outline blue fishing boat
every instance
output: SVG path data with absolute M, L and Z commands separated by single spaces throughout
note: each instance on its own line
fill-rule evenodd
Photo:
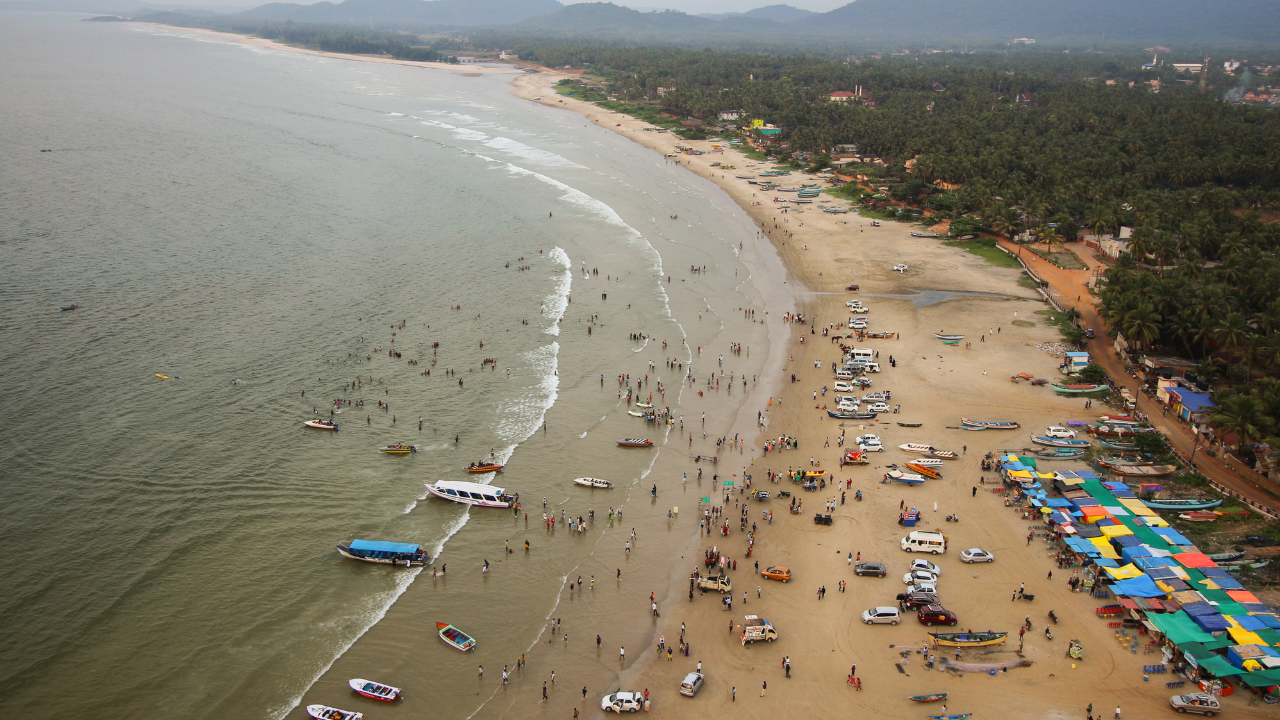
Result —
M 1116 450 L 1136 450 L 1138 446 L 1134 443 L 1114 442 L 1099 439 L 1099 444 L 1104 448 Z
M 1081 458 L 1086 454 L 1082 451 L 1070 451 L 1068 452 L 1038 452 L 1034 454 L 1037 458 L 1049 460 L 1071 460 Z
M 1085 440 L 1079 440 L 1060 438 L 1054 438 L 1031 435 L 1031 440 L 1034 444 L 1052 447 L 1081 448 L 1088 448 L 1089 442 Z
M 966 425 L 979 426 L 994 429 L 1016 429 L 1020 427 L 1019 423 L 1015 421 L 990 421 L 974 420 L 966 417 L 962 417 L 962 424 Z
M 869 412 L 839 412 L 828 410 L 827 413 L 830 418 L 841 419 L 871 420 L 877 418 L 877 413 Z
M 1186 511 L 1205 510 L 1222 505 L 1223 499 L 1197 498 L 1186 499 L 1144 500 L 1145 505 L 1153 509 L 1161 509 Z
M 337 545 L 337 550 L 345 557 L 378 564 L 389 564 L 400 567 L 423 566 L 431 561 L 426 551 L 416 544 L 376 541 L 368 541 L 355 539 L 348 545 Z

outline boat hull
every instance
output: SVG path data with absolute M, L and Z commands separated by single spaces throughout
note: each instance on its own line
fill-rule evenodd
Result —
M 653 445 L 652 441 L 637 439 L 625 439 L 617 441 L 617 446 L 628 447 L 652 447 Z
M 612 483 L 609 481 L 596 478 L 577 478 L 572 481 L 581 486 L 599 489 L 608 489 L 612 488 Z
M 1143 502 L 1148 506 L 1153 509 L 1179 510 L 1184 511 L 1205 510 L 1222 505 L 1223 499 L 1215 499 L 1213 500 L 1202 498 L 1198 499 L 1177 500 L 1173 499 L 1169 500 L 1147 500 Z
M 430 562 L 430 558 L 425 555 L 413 557 L 407 559 L 408 565 L 406 566 L 406 559 L 398 559 L 371 557 L 365 556 L 356 551 L 351 550 L 349 546 L 338 545 L 336 548 L 340 554 L 347 558 L 376 564 L 385 564 L 403 568 L 404 567 L 420 567 Z
M 365 697 L 388 702 L 393 702 L 399 699 L 401 693 L 400 689 L 371 681 L 357 678 L 349 680 L 349 685 L 353 691 Z
M 500 508 L 506 508 L 511 507 L 513 500 L 501 500 L 493 501 L 448 494 L 442 490 L 428 484 L 426 487 L 431 494 L 442 499 L 457 503 L 481 507 Z
M 491 465 L 484 465 L 469 467 L 466 469 L 468 473 L 477 473 L 496 472 L 501 470 L 505 465 L 493 464 Z
M 309 705 L 306 710 L 311 717 L 321 720 L 360 720 L 364 717 L 362 713 L 347 711 L 323 705 Z
M 1032 435 L 1030 438 L 1032 443 L 1043 446 L 1052 447 L 1061 447 L 1079 449 L 1083 449 L 1089 447 L 1089 442 L 1084 440 L 1076 440 L 1061 438 L 1052 438 Z
M 1104 385 L 1090 386 L 1065 386 L 1054 384 L 1050 386 L 1056 393 L 1067 395 L 1076 395 L 1091 394 L 1108 390 L 1108 386 Z
M 935 338 L 942 340 L 949 341 L 957 341 L 963 339 L 964 335 L 949 335 L 939 334 L 935 333 Z
M 475 646 L 476 640 L 462 631 L 446 623 L 437 622 L 438 635 L 442 641 L 454 648 L 464 652 L 468 651 Z
M 975 420 L 961 417 L 962 424 L 983 427 L 991 429 L 1016 429 L 1020 428 L 1020 424 L 1015 421 L 987 421 Z
M 933 637 L 935 645 L 953 647 L 974 647 L 1001 644 L 1006 640 L 1007 633 L 1001 632 L 999 633 L 928 633 Z
M 309 428 L 316 429 L 336 431 L 338 430 L 338 424 L 324 424 L 319 421 L 312 420 L 310 421 L 304 422 L 304 426 Z
M 908 699 L 918 702 L 936 702 L 947 698 L 948 693 L 935 693 L 935 694 L 912 696 Z

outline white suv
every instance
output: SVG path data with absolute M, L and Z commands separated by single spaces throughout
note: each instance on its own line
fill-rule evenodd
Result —
M 617 692 L 602 698 L 601 709 L 606 712 L 611 711 L 619 713 L 626 712 L 637 712 L 643 709 L 644 702 L 643 693 L 636 691 L 630 692 Z
M 1046 437 L 1062 439 L 1070 439 L 1076 437 L 1076 432 L 1067 428 L 1059 426 L 1051 426 L 1047 428 L 1045 435 Z
M 866 624 L 880 624 L 885 623 L 896 626 L 900 619 L 900 613 L 898 608 L 894 607 L 876 607 L 863 612 L 861 619 Z

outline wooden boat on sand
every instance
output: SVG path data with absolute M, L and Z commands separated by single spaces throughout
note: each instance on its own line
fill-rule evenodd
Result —
M 968 425 L 979 426 L 994 429 L 1016 429 L 1020 427 L 1019 423 L 1015 421 L 992 421 L 974 420 L 963 416 L 961 419 L 963 425 Z
M 352 690 L 363 696 L 388 702 L 392 702 L 400 698 L 401 689 L 359 678 L 349 680 L 349 685 Z
M 964 335 L 952 335 L 937 333 L 935 333 L 935 338 L 946 341 L 958 341 L 963 339 Z
M 1149 466 L 1141 465 L 1115 465 L 1110 468 L 1113 473 L 1119 476 L 1132 477 L 1144 477 L 1151 478 L 1168 476 L 1177 472 L 1178 468 L 1172 465 L 1153 465 Z
M 897 425 L 901 427 L 921 427 L 923 423 L 913 423 L 897 422 Z
M 953 451 L 939 450 L 930 447 L 930 450 L 924 454 L 926 458 L 959 459 L 959 455 Z
M 1051 447 L 1059 447 L 1081 449 L 1089 447 L 1089 441 L 1063 438 L 1054 438 L 1031 435 L 1030 438 L 1033 444 Z
M 935 645 L 954 647 L 970 647 L 994 645 L 1003 643 L 1008 634 L 1007 632 L 985 631 L 987 632 L 927 633 L 932 637 Z
M 322 720 L 360 720 L 364 717 L 362 713 L 342 710 L 328 706 L 316 704 L 307 706 L 307 711 L 310 716 Z
M 861 412 L 842 412 L 827 410 L 829 418 L 840 419 L 871 420 L 877 418 L 877 413 Z
M 1090 394 L 1105 391 L 1110 388 L 1106 385 L 1077 384 L 1069 385 L 1052 384 L 1051 387 L 1056 393 L 1067 395 L 1079 395 Z
M 944 692 L 942 693 L 938 693 L 923 695 L 911 696 L 909 699 L 916 702 L 933 702 L 947 699 L 948 693 Z
M 1070 451 L 1068 452 L 1038 452 L 1034 454 L 1037 458 L 1049 460 L 1071 460 L 1083 457 L 1085 453 L 1082 451 Z
M 1222 505 L 1223 499 L 1202 498 L 1174 499 L 1156 499 L 1143 501 L 1147 506 L 1153 509 L 1182 510 L 1186 511 L 1205 510 Z
M 441 622 L 436 623 L 438 631 L 439 637 L 447 644 L 463 652 L 470 650 L 475 646 L 476 640 L 462 631 L 449 624 Z

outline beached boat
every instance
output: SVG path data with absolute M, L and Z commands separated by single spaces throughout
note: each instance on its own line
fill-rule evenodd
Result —
M 943 343 L 944 345 L 953 346 L 958 346 L 960 341 L 959 340 L 956 340 L 952 341 L 944 341 Z
M 756 177 L 755 175 L 736 175 L 735 177 L 739 179 L 752 179 Z
M 1099 464 L 1108 467 L 1128 466 L 1132 467 L 1143 466 L 1150 466 L 1155 464 L 1153 462 L 1140 460 L 1130 460 L 1120 457 L 1109 457 L 1096 460 Z
M 1099 439 L 1099 445 L 1104 448 L 1115 450 L 1136 450 L 1137 448 L 1136 443 L 1117 442 Z
M 921 427 L 923 423 L 913 423 L 897 422 L 897 425 L 901 427 Z
M 892 332 L 884 331 L 877 331 L 875 332 L 865 332 L 861 333 L 863 337 L 871 339 L 888 339 L 893 337 L 897 334 L 896 331 Z M 867 311 L 864 307 L 863 312 Z
M 1016 429 L 1020 427 L 1019 423 L 1015 421 L 990 421 L 974 420 L 969 418 L 961 417 L 962 424 L 986 427 L 993 429 Z
M 976 425 L 962 424 L 959 429 L 970 431 L 984 431 L 988 429 L 988 428 L 984 426 Z
M 1232 571 L 1244 569 L 1259 569 L 1265 567 L 1270 563 L 1270 559 L 1264 559 L 1253 562 L 1237 563 L 1229 563 L 1222 566 L 1229 571 Z
M 904 466 L 930 479 L 941 479 L 942 477 L 941 473 L 935 468 L 927 466 L 914 462 L 907 462 Z
M 321 420 L 317 419 L 304 422 L 304 426 L 317 429 L 338 431 L 338 425 L 332 421 L 326 420 Z
M 362 713 L 347 711 L 319 704 L 309 705 L 306 708 L 309 715 L 320 720 L 360 720 L 364 717 Z
M 1100 437 L 1109 437 L 1132 436 L 1139 434 L 1151 432 L 1156 432 L 1156 428 L 1144 428 L 1127 425 L 1103 425 L 1088 427 L 1088 432 L 1092 435 Z
M 628 410 L 628 414 L 634 417 L 642 418 L 646 416 L 646 414 L 637 410 L 632 409 Z
M 1087 448 L 1090 441 L 1061 438 L 1054 438 L 1032 435 L 1030 436 L 1032 443 L 1039 445 L 1053 447 L 1080 448 Z
M 617 445 L 625 447 L 652 447 L 653 443 L 651 440 L 634 438 L 626 438 L 617 441 Z
M 883 475 L 885 480 L 890 481 L 916 485 L 925 483 L 927 479 L 921 475 L 913 473 L 905 473 L 900 471 L 892 470 Z
M 986 632 L 927 633 L 933 637 L 934 645 L 956 647 L 970 647 L 994 645 L 1003 643 L 1008 633 L 1004 632 L 984 631 Z
M 476 473 L 495 472 L 500 470 L 505 466 L 501 464 L 483 462 L 479 463 L 472 463 L 466 467 L 466 471 L 469 473 Z
M 839 419 L 871 420 L 877 418 L 877 413 L 865 412 L 839 412 L 827 410 L 829 417 Z
M 1143 501 L 1147 506 L 1154 509 L 1181 510 L 1185 511 L 1194 510 L 1205 510 L 1222 505 L 1223 499 L 1202 498 L 1174 499 L 1156 499 Z
M 963 339 L 964 335 L 951 335 L 945 334 L 935 333 L 935 337 L 938 339 L 948 341 L 957 341 Z
M 899 449 L 907 452 L 926 453 L 933 450 L 932 446 L 916 443 L 905 443 L 898 446 Z
M 355 692 L 366 697 L 391 702 L 396 700 L 400 697 L 401 689 L 363 679 L 357 678 L 349 680 L 349 685 Z
M 843 208 L 823 208 L 823 212 L 827 213 L 838 214 L 847 214 L 850 210 Z
M 379 452 L 390 454 L 406 454 L 416 452 L 418 446 L 399 443 L 390 445 L 378 449 Z
M 939 450 L 931 448 L 928 452 L 924 453 L 925 457 L 930 458 L 953 459 L 958 459 L 960 455 L 953 451 Z
M 971 716 L 971 713 L 963 713 L 963 714 L 932 716 L 925 716 L 931 720 L 965 720 Z
M 1220 564 L 1227 564 L 1234 563 L 1241 560 L 1245 557 L 1245 552 L 1241 551 L 1229 552 L 1210 554 L 1207 555 L 1208 558 Z
M 446 500 L 479 507 L 506 508 L 518 501 L 519 494 L 508 495 L 503 488 L 462 481 L 439 480 L 433 485 L 427 483 L 426 488 L 431 494 Z
M 942 700 L 947 698 L 948 693 L 944 692 L 942 693 L 938 693 L 923 695 L 912 696 L 908 699 L 918 702 L 933 702 Z
M 462 631 L 449 624 L 441 622 L 436 623 L 439 636 L 442 640 L 454 648 L 464 652 L 473 648 L 476 644 L 476 640 Z
M 1171 475 L 1177 472 L 1178 468 L 1172 465 L 1153 465 L 1123 466 L 1118 465 L 1111 467 L 1111 471 L 1118 476 L 1133 477 L 1144 477 L 1148 478 L 1163 477 Z
M 813 201 L 812 199 L 806 198 L 803 196 L 799 196 L 798 198 L 790 201 L 790 202 L 798 204 L 803 204 L 812 203 Z
M 1218 513 L 1201 511 L 1182 512 L 1179 516 L 1180 519 L 1195 522 L 1207 522 L 1217 520 L 1220 516 Z
M 1090 394 L 1105 391 L 1109 389 L 1107 385 L 1088 385 L 1084 384 L 1070 385 L 1051 384 L 1052 389 L 1060 394 L 1071 395 L 1077 395 Z
M 1035 455 L 1037 458 L 1051 460 L 1069 460 L 1081 458 L 1086 454 L 1082 451 L 1071 451 L 1069 452 L 1036 452 Z
M 424 548 L 417 544 L 361 540 L 356 539 L 347 545 L 336 546 L 340 554 L 349 558 L 377 564 L 389 564 L 401 567 L 423 566 L 431 561 Z
M 929 458 L 910 459 L 908 462 L 925 467 L 939 468 L 945 465 L 943 459 L 937 458 Z
M 1138 421 L 1133 417 L 1129 415 L 1105 415 L 1103 416 L 1099 416 L 1098 421 L 1101 423 L 1109 423 L 1126 422 L 1136 424 Z
M 601 489 L 608 489 L 613 487 L 611 482 L 606 480 L 596 478 L 584 477 L 582 478 L 577 478 L 573 480 L 574 483 L 583 486 Z
M 846 451 L 841 460 L 841 465 L 853 464 L 868 465 L 870 461 L 866 453 L 855 451 Z
M 925 238 L 933 238 L 940 237 L 940 235 L 936 233 L 921 233 L 914 232 L 910 233 L 910 237 Z

